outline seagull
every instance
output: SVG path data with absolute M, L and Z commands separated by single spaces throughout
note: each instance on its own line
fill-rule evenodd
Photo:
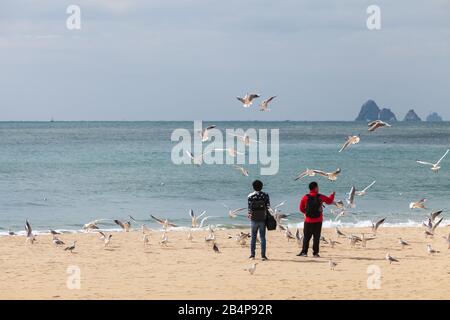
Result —
M 375 239 L 374 237 L 370 238 L 366 238 L 364 233 L 362 233 L 361 246 L 364 248 L 366 248 L 367 241 L 373 240 Z
M 52 241 L 55 246 L 58 246 L 66 244 L 63 241 L 56 237 L 56 235 L 53 235 L 53 239 Z
M 72 254 L 74 249 L 75 251 L 76 242 L 78 241 L 73 241 L 72 245 L 65 248 L 64 250 L 66 251 L 70 251 Z
M 110 246 L 109 245 L 111 240 L 112 234 L 109 234 L 106 238 L 105 236 L 104 243 L 104 247 Z
M 223 204 L 222 204 L 227 210 L 228 208 L 228 214 L 230 218 L 235 218 L 237 217 L 237 213 L 247 209 L 248 208 L 240 208 L 231 210 L 227 205 Z
M 224 148 L 226 149 L 220 148 L 216 148 L 211 151 L 225 151 L 232 157 L 236 157 L 238 155 L 243 155 L 246 153 L 239 152 L 234 148 Z
M 238 100 L 243 103 L 243 107 L 247 108 L 251 106 L 253 102 L 253 100 L 260 97 L 260 95 L 255 93 L 249 94 L 247 93 L 243 98 L 239 97 L 237 97 Z
M 425 237 L 425 238 L 429 238 L 427 237 L 433 238 L 434 234 L 431 232 L 427 230 L 424 231 Z
M 330 270 L 333 270 L 334 272 L 336 265 L 337 267 L 337 263 L 333 261 L 332 261 L 330 258 L 329 263 Z
M 377 182 L 375 181 L 374 180 L 371 184 L 362 190 L 361 191 L 357 191 L 354 193 L 358 196 L 365 196 L 367 191 Z
M 411 202 L 409 206 L 411 210 L 416 209 L 426 209 L 425 204 L 425 202 L 428 200 L 424 198 L 417 202 Z
M 198 223 L 197 220 L 202 217 L 202 216 L 206 214 L 206 210 L 201 213 L 200 215 L 196 216 L 193 211 L 194 210 L 190 209 L 189 213 L 192 220 L 191 225 L 192 228 L 194 228 L 198 227 Z
M 163 220 L 152 215 L 149 216 L 160 224 L 162 225 L 164 230 L 167 230 L 169 226 L 172 227 L 176 227 L 178 226 L 174 224 L 169 222 L 168 219 Z
M 50 234 L 54 235 L 58 235 L 62 233 L 52 230 L 50 230 Z
M 337 176 L 341 173 L 341 169 L 339 167 L 336 171 L 329 173 L 322 171 L 318 170 L 314 170 L 315 173 L 326 177 L 331 181 L 335 181 L 337 180 Z
M 381 219 L 375 223 L 372 222 L 372 232 L 375 233 L 376 233 L 379 227 L 385 222 L 386 218 L 383 218 Z
M 377 129 L 383 127 L 392 127 L 391 125 L 387 123 L 380 120 L 376 120 L 368 123 L 369 128 L 368 130 L 369 132 L 373 132 Z
M 160 245 L 165 246 L 167 246 L 168 240 L 168 236 L 166 232 L 163 232 L 160 243 Z
M 101 221 L 105 220 L 107 219 L 99 219 L 87 223 L 83 225 L 82 229 L 86 231 L 98 229 L 100 228 L 96 225 Z
M 443 211 L 444 210 L 440 210 L 435 212 L 434 212 L 430 214 L 429 218 L 432 224 L 434 222 L 438 215 L 439 216 Z
M 294 180 L 299 180 L 307 176 L 310 177 L 314 177 L 316 175 L 316 171 L 318 170 L 312 170 L 307 168 L 306 171 L 302 172 L 298 174 L 297 175 Z
M 247 271 L 252 275 L 254 274 L 256 270 L 256 265 L 257 267 L 258 263 L 253 263 L 252 266 L 247 269 L 244 270 Z
M 190 232 L 189 231 L 187 239 L 190 241 L 194 240 L 193 239 L 192 233 Z
M 25 228 L 27 236 L 26 242 L 28 242 L 32 244 L 36 241 L 36 237 L 35 236 L 32 232 L 32 230 L 31 226 L 28 221 L 27 219 L 26 221 Z
M 405 246 L 410 246 L 410 244 L 402 239 L 403 238 L 399 238 L 399 243 L 401 246 L 403 250 Z
M 345 143 L 339 151 L 340 152 L 344 151 L 346 149 L 351 145 L 354 145 L 359 143 L 360 141 L 360 136 L 358 135 L 356 136 L 348 136 L 346 141 Z
M 392 264 L 392 262 L 398 262 L 400 261 L 395 258 L 389 255 L 391 254 L 387 253 L 386 254 L 385 258 L 388 262 L 389 260 L 389 264 Z
M 443 220 L 443 218 L 442 218 L 439 220 L 432 226 L 431 231 L 433 234 L 435 231 L 435 230 L 440 224 Z
M 356 189 L 353 185 L 348 195 L 348 199 L 347 197 L 346 201 L 349 208 L 355 208 L 356 206 L 354 202 L 355 198 Z
M 334 205 L 339 209 L 344 209 L 345 207 L 344 202 L 341 200 L 334 203 Z
M 299 247 L 302 247 L 303 245 L 303 234 L 302 236 L 299 228 L 297 228 L 295 236 L 295 238 Z
M 438 162 L 433 164 L 433 163 L 426 162 L 418 160 L 416 162 L 420 164 L 426 165 L 430 165 L 433 172 L 438 173 L 438 172 L 441 168 L 441 163 L 442 161 L 447 155 L 450 151 L 450 149 L 448 149 L 444 155 L 440 158 Z
M 215 239 L 215 235 L 214 232 L 209 232 L 211 233 L 207 236 L 205 236 L 205 242 L 214 242 L 216 238 Z
M 14 232 L 9 229 L 8 230 L 8 234 L 9 236 L 13 236 L 16 235 Z
M 208 131 L 212 129 L 216 128 L 216 125 L 211 125 L 206 128 L 202 130 L 199 130 L 199 134 L 202 142 L 205 142 L 209 140 Z
M 149 241 L 148 235 L 146 234 L 144 234 L 142 240 L 144 244 L 144 246 L 148 245 Z
M 269 107 L 268 109 L 268 105 L 275 97 L 276 99 L 276 96 L 272 96 L 262 102 L 259 107 L 260 108 L 259 110 L 264 112 L 265 111 L 270 111 Z
M 249 146 L 252 142 L 260 143 L 259 142 L 258 140 L 251 139 L 250 136 L 249 136 L 245 134 L 243 136 L 241 135 L 234 134 L 228 133 L 228 135 L 236 137 L 243 142 L 245 146 Z
M 248 177 L 249 175 L 249 171 L 243 167 L 237 165 L 233 165 L 234 167 L 240 171 L 242 175 Z
M 124 231 L 125 232 L 129 232 L 131 226 L 131 222 L 129 221 L 125 222 L 121 222 L 120 220 L 115 219 L 114 222 L 121 227 Z
M 432 248 L 431 244 L 428 244 L 427 246 L 427 250 L 428 254 L 433 255 L 431 254 L 435 254 L 441 252 Z
M 214 252 L 219 253 L 220 253 L 220 251 L 216 243 L 214 241 L 213 243 L 213 248 Z
M 347 236 L 346 234 L 342 232 L 341 232 L 336 226 L 335 231 L 339 238 L 340 237 L 347 237 Z

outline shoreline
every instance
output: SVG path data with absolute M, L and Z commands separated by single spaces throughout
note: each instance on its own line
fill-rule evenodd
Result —
M 338 238 L 332 228 L 324 228 L 323 236 L 342 242 L 334 247 L 321 242 L 321 259 L 312 258 L 311 251 L 308 258 L 296 257 L 299 249 L 295 241 L 288 242 L 283 232 L 278 230 L 268 232 L 268 261 L 255 260 L 258 264 L 254 276 L 245 271 L 254 262 L 248 260 L 249 248 L 238 244 L 233 237 L 243 229 L 216 230 L 217 244 L 221 252 L 216 254 L 203 238 L 209 233 L 202 230 L 194 233 L 192 242 L 187 239 L 187 232 L 168 231 L 169 242 L 166 248 L 159 244 L 163 232 L 149 231 L 150 245 L 144 246 L 141 231 L 113 232 L 110 246 L 105 248 L 97 232 L 63 234 L 58 237 L 68 244 L 76 239 L 77 245 L 73 254 L 53 245 L 49 235 L 39 235 L 35 244 L 26 244 L 24 236 L 0 237 L 1 279 L 0 299 L 209 299 L 376 299 L 450 299 L 450 265 L 448 245 L 442 237 L 449 235 L 450 227 L 441 225 L 432 239 L 424 237 L 423 228 L 409 227 L 398 228 L 381 226 L 375 239 L 367 242 L 367 248 L 351 247 L 346 238 Z M 80 269 L 80 289 L 68 289 L 67 282 L 74 272 L 67 269 L 74 266 Z M 370 289 L 366 286 L 376 270 L 380 270 L 380 289 Z M 347 234 L 371 233 L 369 228 L 344 228 L 339 229 Z M 401 262 L 390 264 L 384 259 L 387 251 Z M 397 243 L 399 235 L 411 244 L 404 249 Z M 439 253 L 431 255 L 426 252 L 426 244 L 431 244 Z M 338 264 L 333 272 L 329 267 L 329 258 Z

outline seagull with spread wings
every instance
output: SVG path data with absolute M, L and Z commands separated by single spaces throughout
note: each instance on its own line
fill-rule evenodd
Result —
M 369 128 L 368 129 L 369 132 L 373 132 L 379 128 L 384 127 L 391 127 L 391 125 L 387 123 L 380 120 L 374 120 L 376 121 L 369 122 L 368 125 Z
M 261 96 L 258 94 L 254 94 L 256 93 L 249 94 L 247 93 L 243 98 L 239 97 L 236 97 L 241 103 L 242 101 L 243 107 L 248 108 L 252 105 L 254 99 L 258 98 Z
M 268 105 L 275 97 L 276 99 L 276 96 L 272 96 L 267 99 L 266 99 L 260 104 L 259 108 L 260 108 L 259 110 L 263 112 L 268 111 L 270 111 L 269 107 L 268 109 Z
M 450 151 L 450 149 L 448 149 L 445 154 L 441 157 L 437 163 L 433 163 L 417 160 L 416 162 L 420 164 L 427 165 L 431 166 L 431 170 L 436 173 L 438 173 L 441 168 L 441 163 L 443 160 L 447 155 Z
M 348 136 L 346 141 L 344 145 L 343 145 L 339 151 L 340 152 L 341 152 L 348 148 L 349 146 L 354 145 L 359 143 L 361 139 L 360 140 L 360 135 L 356 135 L 354 136 Z

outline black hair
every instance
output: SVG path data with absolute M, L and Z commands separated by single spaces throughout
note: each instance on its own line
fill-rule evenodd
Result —
M 259 180 L 254 180 L 256 181 L 253 181 L 252 185 L 254 190 L 257 191 L 261 191 L 263 187 L 263 183 Z
M 317 188 L 318 188 L 318 183 L 316 182 L 311 182 L 309 185 L 309 190 L 312 191 Z

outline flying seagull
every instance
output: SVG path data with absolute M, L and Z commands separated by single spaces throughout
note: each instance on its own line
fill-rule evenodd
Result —
M 370 189 L 376 182 L 377 181 L 373 181 L 371 184 L 362 190 L 361 191 L 357 191 L 354 193 L 358 196 L 365 196 L 369 188 Z
M 428 200 L 424 198 L 417 202 L 411 202 L 409 206 L 411 210 L 416 209 L 426 209 L 425 204 L 425 202 Z
M 202 142 L 205 142 L 209 140 L 208 131 L 213 129 L 216 128 L 216 125 L 211 125 L 206 128 L 202 130 L 199 130 L 199 132 L 201 139 Z
M 242 166 L 234 165 L 233 166 L 240 171 L 242 175 L 248 177 L 249 175 L 249 171 L 243 167 Z
M 114 222 L 122 228 L 124 232 L 129 232 L 131 226 L 131 222 L 129 221 L 123 222 L 119 220 L 115 219 Z
M 417 163 L 425 165 L 427 165 L 431 166 L 431 170 L 436 173 L 441 169 L 441 163 L 442 161 L 447 155 L 450 151 L 450 149 L 448 149 L 445 154 L 441 157 L 437 163 L 431 163 L 418 160 L 417 159 Z
M 348 195 L 348 197 L 346 201 L 349 208 L 355 208 L 356 206 L 354 202 L 355 198 L 356 190 L 355 186 L 352 186 L 352 187 Z
M 208 153 L 212 152 L 212 150 L 208 151 L 205 152 L 197 156 L 194 156 L 190 151 L 186 150 L 186 153 L 191 160 L 191 163 L 197 166 L 201 166 L 203 163 L 203 156 Z
M 379 128 L 384 127 L 391 127 L 391 125 L 387 123 L 380 120 L 374 120 L 376 121 L 369 122 L 368 125 L 369 128 L 368 129 L 369 132 L 373 132 Z
M 82 226 L 83 230 L 87 231 L 99 229 L 100 228 L 96 225 L 101 221 L 107 220 L 105 219 L 98 219 L 87 223 Z
M 198 227 L 198 219 L 205 215 L 206 214 L 206 210 L 201 213 L 201 214 L 197 216 L 195 215 L 193 210 L 191 208 L 189 212 L 191 219 L 191 227 L 194 228 Z
M 260 95 L 255 93 L 249 94 L 247 93 L 243 98 L 239 97 L 236 97 L 239 101 L 243 103 L 243 107 L 247 108 L 251 106 L 253 102 L 253 100 L 260 97 Z
M 323 176 L 328 178 L 328 180 L 332 181 L 336 181 L 338 176 L 341 172 L 341 170 L 339 167 L 336 171 L 328 173 L 323 171 L 318 170 L 314 170 L 315 173 Z
M 238 155 L 244 155 L 244 153 L 240 152 L 239 152 L 234 148 L 224 148 L 226 149 L 220 148 L 216 148 L 211 151 L 225 151 L 232 157 L 236 157 Z
M 233 209 L 233 210 L 228 207 L 227 205 L 223 204 L 222 204 L 227 210 L 228 208 L 228 214 L 230 218 L 235 218 L 237 217 L 237 213 L 243 211 L 247 209 L 248 208 L 243 208 Z
M 269 107 L 268 109 L 268 105 L 275 97 L 276 99 L 276 96 L 272 96 L 262 102 L 259 107 L 260 108 L 259 110 L 264 112 L 265 111 L 270 111 Z
M 228 133 L 228 135 L 235 137 L 243 142 L 245 146 L 249 146 L 250 144 L 254 142 L 255 143 L 259 143 L 259 141 L 251 138 L 250 137 L 250 136 L 246 134 L 242 135 L 244 136 L 236 134 Z
M 360 136 L 358 135 L 356 136 L 348 136 L 346 141 L 344 145 L 343 145 L 339 151 L 340 152 L 341 152 L 348 148 L 349 146 L 357 144 L 360 142 Z
M 32 244 L 36 241 L 35 235 L 32 233 L 32 229 L 30 224 L 27 219 L 26 221 L 25 228 L 27 237 L 26 242 L 28 242 Z
M 434 212 L 430 214 L 429 218 L 432 223 L 434 223 L 435 219 L 443 212 L 443 210 L 439 210 L 439 211 Z
M 163 220 L 152 215 L 149 216 L 160 224 L 162 225 L 164 230 L 167 230 L 169 226 L 172 227 L 176 227 L 178 226 L 174 224 L 169 222 L 168 219 Z
M 375 233 L 376 233 L 379 227 L 385 222 L 386 218 L 383 218 L 381 219 L 375 223 L 372 222 L 372 232 Z
M 316 171 L 318 170 L 305 169 L 307 170 L 298 174 L 297 175 L 294 180 L 299 180 L 307 176 L 312 177 L 314 177 L 316 175 Z

